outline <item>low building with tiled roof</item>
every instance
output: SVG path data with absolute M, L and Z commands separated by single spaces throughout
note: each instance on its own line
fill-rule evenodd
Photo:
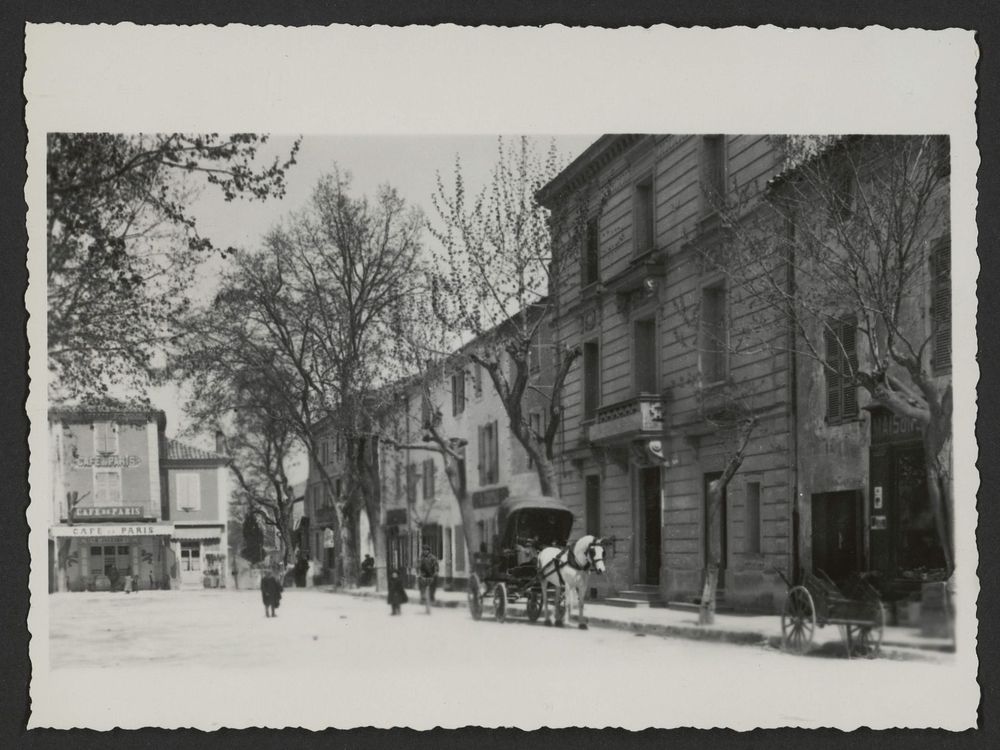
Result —
M 50 589 L 59 591 L 199 588 L 226 584 L 228 545 L 226 522 L 229 500 L 229 457 L 220 452 L 204 450 L 167 437 L 165 412 L 141 405 L 99 403 L 53 407 L 49 412 L 51 499 L 51 519 L 49 527 Z

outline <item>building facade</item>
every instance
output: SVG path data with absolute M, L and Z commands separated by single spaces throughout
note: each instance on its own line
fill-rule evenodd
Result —
M 720 557 L 719 596 L 727 606 L 772 611 L 784 602 L 785 581 L 804 570 L 831 569 L 838 575 L 875 569 L 885 578 L 922 575 L 901 567 L 908 554 L 911 568 L 934 566 L 939 557 L 931 542 L 918 425 L 869 404 L 860 389 L 830 375 L 829 362 L 790 354 L 803 344 L 793 327 L 780 325 L 759 332 L 765 346 L 741 346 L 735 333 L 752 326 L 757 311 L 740 292 L 739 267 L 723 272 L 710 260 L 732 240 L 732 222 L 750 221 L 755 204 L 740 197 L 775 189 L 775 178 L 787 175 L 783 152 L 765 135 L 621 135 L 601 137 L 539 193 L 538 199 L 557 215 L 580 205 L 585 226 L 572 232 L 554 223 L 555 241 L 574 245 L 558 287 L 557 342 L 581 348 L 580 365 L 571 371 L 564 392 L 565 419 L 561 447 L 561 495 L 577 514 L 577 533 L 588 531 L 618 538 L 611 572 L 592 593 L 609 597 L 636 587 L 655 587 L 665 601 L 698 599 L 711 558 Z M 942 226 L 927 254 L 935 259 L 907 292 L 905 303 L 913 326 L 930 328 L 951 315 L 947 226 Z M 728 484 L 718 510 L 709 503 L 709 483 L 718 478 L 739 443 L 733 416 L 752 413 L 755 422 L 740 468 Z M 810 283 L 810 268 L 797 268 L 785 282 L 804 290 Z M 943 358 L 938 377 L 949 377 Z
M 135 588 L 175 589 L 226 586 L 228 484 L 227 457 L 203 451 L 165 437 L 166 418 L 162 411 L 75 407 L 51 409 L 49 413 L 50 461 L 52 478 L 49 533 L 50 585 L 53 591 L 120 590 L 129 575 Z

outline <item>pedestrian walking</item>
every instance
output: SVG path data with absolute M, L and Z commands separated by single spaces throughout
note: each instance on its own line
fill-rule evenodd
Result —
M 388 602 L 391 607 L 391 615 L 399 615 L 401 611 L 401 605 L 407 602 L 408 598 L 401 578 L 397 570 L 393 570 L 390 574 L 388 585 L 388 594 L 387 598 Z
M 283 588 L 281 584 L 275 577 L 271 571 L 266 571 L 261 582 L 261 591 L 266 617 L 276 617 L 276 610 L 280 604 Z

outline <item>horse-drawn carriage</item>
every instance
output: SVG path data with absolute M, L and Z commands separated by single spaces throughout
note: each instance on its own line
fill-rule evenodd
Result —
M 547 609 L 548 589 L 551 585 L 555 590 L 555 621 L 560 626 L 565 618 L 567 580 L 575 583 L 591 571 L 604 572 L 602 541 L 586 535 L 571 548 L 568 541 L 574 518 L 572 511 L 558 499 L 537 495 L 523 495 L 506 498 L 497 509 L 497 524 L 500 532 L 495 548 L 477 557 L 475 571 L 470 578 L 468 588 L 469 609 L 474 619 L 482 619 L 485 599 L 492 597 L 494 618 L 499 622 L 507 620 L 509 604 L 524 601 L 528 619 L 533 622 L 546 610 L 546 623 L 550 624 Z M 577 589 L 582 627 L 582 597 Z

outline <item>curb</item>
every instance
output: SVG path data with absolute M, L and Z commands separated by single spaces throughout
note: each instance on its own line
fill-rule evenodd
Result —
M 640 622 L 588 615 L 586 620 L 590 626 L 632 632 L 638 636 L 652 636 L 739 645 L 751 645 L 771 647 L 778 650 L 782 649 L 781 636 L 759 631 L 726 630 L 711 626 L 680 625 Z M 891 658 L 914 660 L 933 660 L 937 656 L 954 652 L 934 646 L 888 641 L 882 641 L 882 654 Z M 360 598 L 381 599 L 386 595 L 382 592 L 332 589 L 327 592 Z M 467 601 L 463 599 L 437 600 L 433 606 L 437 608 L 467 608 Z M 515 617 L 526 618 L 526 608 L 508 604 L 508 613 Z M 492 604 L 488 599 L 484 604 L 483 618 L 492 618 Z M 829 643 L 816 645 L 816 651 L 829 648 Z M 572 625 L 567 624 L 566 629 L 578 629 Z

